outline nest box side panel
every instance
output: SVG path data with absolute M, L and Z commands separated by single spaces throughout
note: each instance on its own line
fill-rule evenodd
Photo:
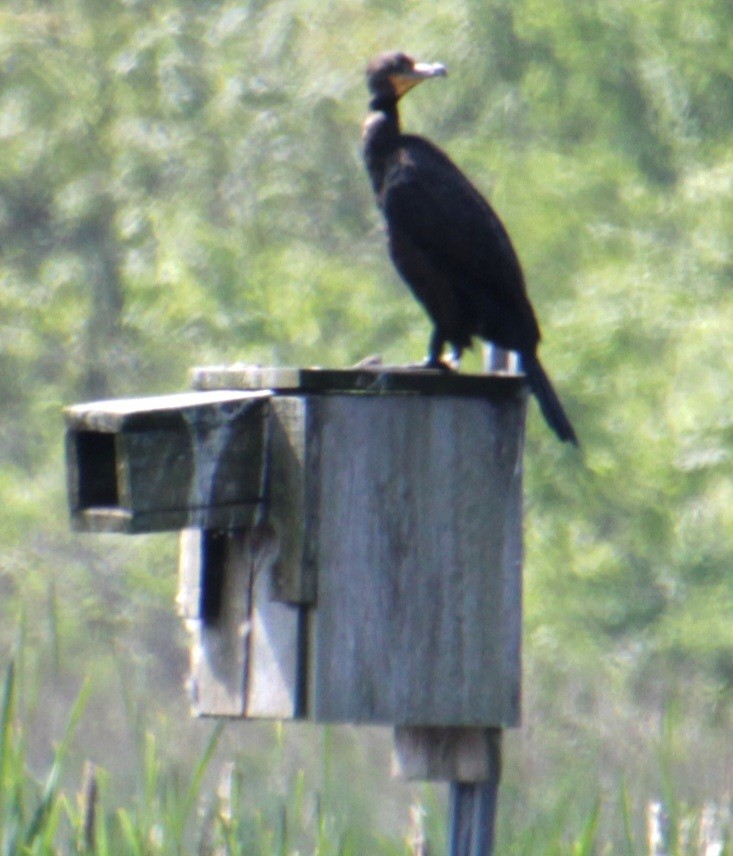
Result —
M 508 560 L 507 533 L 521 533 L 518 508 L 515 484 L 522 440 L 525 397 L 519 396 L 496 403 L 481 399 L 410 396 L 331 396 L 309 400 L 315 415 L 311 427 L 318 435 L 320 454 L 317 532 L 318 602 L 311 614 L 310 708 L 315 720 L 392 723 L 399 725 L 490 726 L 517 723 L 519 691 L 519 616 L 514 614 L 521 562 Z
M 295 718 L 301 711 L 301 608 L 273 600 L 273 568 L 278 552 L 278 541 L 269 525 L 259 525 L 250 529 L 232 530 L 203 530 L 190 528 L 182 531 L 180 545 L 178 609 L 191 636 L 191 664 L 190 687 L 194 715 L 260 718 Z

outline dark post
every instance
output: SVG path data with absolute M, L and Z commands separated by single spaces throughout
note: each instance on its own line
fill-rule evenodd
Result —
M 486 730 L 487 774 L 486 780 L 475 782 L 465 782 L 455 781 L 451 783 L 450 793 L 449 856 L 492 856 L 494 849 L 495 826 L 502 761 L 502 728 L 490 728 Z M 512 365 L 513 354 L 507 351 L 490 345 L 486 347 L 484 363 L 487 372 L 508 371 Z M 521 533 L 514 532 L 517 555 L 521 555 Z
M 495 822 L 501 771 L 501 751 L 502 729 L 498 728 L 486 729 L 487 743 L 487 762 L 488 776 L 486 780 L 477 782 L 453 782 L 450 788 L 449 856 L 491 856 L 494 851 Z

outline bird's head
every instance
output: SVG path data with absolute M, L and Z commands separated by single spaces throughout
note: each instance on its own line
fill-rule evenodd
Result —
M 447 75 L 447 70 L 442 64 L 418 62 L 411 57 L 401 52 L 388 52 L 375 57 L 367 66 L 366 76 L 369 90 L 375 100 L 386 98 L 396 101 L 416 85 L 427 79 Z

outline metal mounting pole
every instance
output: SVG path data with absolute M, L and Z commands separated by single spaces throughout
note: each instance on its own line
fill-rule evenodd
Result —
M 502 728 L 487 729 L 487 780 L 478 782 L 452 782 L 450 786 L 450 819 L 448 856 L 491 856 L 494 852 L 495 822 L 501 771 L 501 744 Z M 506 371 L 510 367 L 511 353 L 488 344 L 484 354 L 485 371 Z
M 492 856 L 494 851 L 495 822 L 501 771 L 501 745 L 502 729 L 498 728 L 487 729 L 488 777 L 485 781 L 475 782 L 452 782 L 450 786 L 450 820 L 448 856 Z

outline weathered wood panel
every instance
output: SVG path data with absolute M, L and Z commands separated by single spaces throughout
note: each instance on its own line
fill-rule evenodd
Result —
M 283 393 L 315 394 L 341 392 L 356 392 L 364 394 L 416 394 L 500 399 L 513 396 L 523 383 L 523 376 L 509 373 L 477 374 L 461 374 L 415 367 L 387 366 L 362 366 L 346 369 L 267 367 L 247 365 L 194 368 L 191 374 L 192 386 L 200 390 L 245 389 L 266 389 Z
M 311 615 L 310 694 L 311 711 L 316 720 L 429 725 L 515 725 L 519 718 L 518 620 L 508 615 L 510 598 L 516 600 L 518 564 L 507 542 L 508 533 L 518 534 L 520 523 L 507 524 L 507 515 L 519 515 L 518 495 L 510 493 L 520 457 L 525 400 L 521 394 L 502 402 L 454 398 L 335 396 L 309 397 L 320 454 L 317 530 L 318 601 Z
M 186 528 L 179 533 L 178 591 L 176 597 L 176 607 L 179 616 L 185 620 L 190 619 L 199 619 L 201 615 L 201 597 L 203 569 L 202 543 L 203 537 L 203 530 L 192 528 Z
M 523 605 L 522 574 L 524 552 L 523 547 L 523 471 L 525 424 L 523 418 L 521 424 L 516 426 L 518 450 L 515 468 L 512 474 L 506 500 L 507 513 L 505 519 L 504 539 L 502 559 L 503 581 L 503 663 L 507 710 L 513 712 L 506 717 L 505 725 L 519 725 L 521 710 L 521 683 L 522 665 L 521 650 Z
M 233 392 L 229 391 L 103 401 L 67 408 L 65 412 L 67 424 L 66 447 L 69 504 L 74 528 L 83 531 L 145 532 L 196 526 L 212 528 L 234 527 L 253 523 L 262 500 L 265 452 L 265 431 L 269 395 L 265 392 Z
M 315 530 L 312 519 L 317 486 L 314 476 L 318 457 L 317 440 L 308 429 L 308 406 L 306 397 L 279 396 L 272 398 L 269 433 L 269 447 L 266 492 L 267 492 L 266 517 L 279 536 L 280 550 L 275 570 L 275 583 L 273 597 L 281 601 L 297 603 L 313 603 L 316 595 L 316 569 L 312 560 L 312 534 Z
M 492 772 L 490 747 L 497 741 L 497 729 L 462 727 L 433 727 L 403 726 L 394 729 L 393 774 L 407 780 L 438 781 L 479 782 L 487 780 Z
M 273 601 L 274 567 L 278 552 L 278 539 L 268 525 L 258 525 L 251 529 L 227 531 L 188 529 L 181 533 L 178 608 L 191 635 L 191 672 L 190 681 L 192 708 L 195 715 L 261 718 L 294 718 L 302 708 L 302 649 L 300 642 L 302 616 L 298 607 Z
M 188 530 L 198 534 L 199 550 L 187 549 L 187 557 L 195 563 L 193 568 L 184 569 L 182 575 L 188 579 L 189 591 L 199 590 L 197 618 L 188 620 L 187 626 L 192 635 L 190 688 L 193 714 L 238 717 L 245 713 L 248 636 L 250 632 L 251 594 L 251 568 L 248 558 L 246 530 L 232 532 Z M 192 584 L 197 568 L 200 581 L 198 587 Z M 195 541 L 197 536 L 190 533 L 187 537 Z
M 278 539 L 269 527 L 259 527 L 251 534 L 252 578 L 252 613 L 249 652 L 246 715 L 251 718 L 270 718 L 291 719 L 301 715 L 303 706 L 302 692 L 303 688 L 302 673 L 305 652 L 302 646 L 302 608 L 297 605 L 274 601 L 275 585 L 275 569 L 280 545 Z

